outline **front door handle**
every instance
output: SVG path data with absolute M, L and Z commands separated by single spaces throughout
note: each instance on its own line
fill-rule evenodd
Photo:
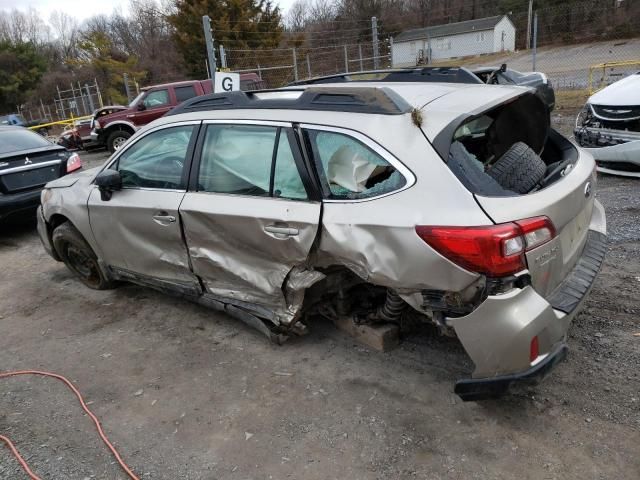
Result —
M 157 213 L 157 214 L 153 216 L 153 220 L 157 223 L 161 225 L 167 225 L 176 221 L 176 217 L 172 215 L 170 215 L 166 212 L 162 211 Z
M 295 228 L 287 227 L 273 225 L 269 225 L 264 228 L 265 232 L 271 233 L 277 236 L 282 237 L 296 236 L 299 234 L 299 230 Z

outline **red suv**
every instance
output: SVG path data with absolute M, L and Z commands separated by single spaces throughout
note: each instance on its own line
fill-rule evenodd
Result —
M 112 153 L 122 146 L 138 129 L 162 116 L 174 107 L 188 99 L 213 92 L 211 80 L 197 81 L 185 81 L 151 86 L 143 88 L 138 96 L 131 102 L 127 108 L 102 116 L 95 115 L 92 121 L 91 141 L 99 145 L 104 145 Z M 253 90 L 264 88 L 263 82 L 256 73 L 246 73 L 240 75 L 240 86 L 242 90 Z

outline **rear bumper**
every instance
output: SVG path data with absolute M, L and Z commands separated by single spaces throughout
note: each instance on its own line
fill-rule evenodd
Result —
M 455 387 L 455 393 L 464 401 L 474 401 L 500 397 L 508 393 L 515 386 L 538 384 L 555 366 L 566 358 L 568 350 L 567 346 L 564 342 L 560 342 L 544 359 L 529 369 L 523 372 L 483 379 L 465 379 L 457 381 Z
M 464 317 L 447 320 L 454 328 L 459 338 L 476 367 L 471 379 L 459 380 L 455 390 L 465 401 L 494 397 L 507 392 L 513 383 L 530 382 L 541 378 L 566 355 L 565 337 L 569 326 L 591 289 L 604 260 L 606 249 L 606 234 L 593 229 L 588 232 L 587 240 L 580 258 L 571 272 L 548 298 L 544 298 L 530 286 L 487 298 L 475 311 Z M 540 356 L 532 362 L 530 358 L 530 345 L 534 337 L 538 338 Z M 600 225 L 603 220 L 598 212 L 594 216 L 592 226 Z
M 0 219 L 19 212 L 22 211 L 35 209 L 40 203 L 41 189 L 37 189 L 21 193 L 0 195 Z

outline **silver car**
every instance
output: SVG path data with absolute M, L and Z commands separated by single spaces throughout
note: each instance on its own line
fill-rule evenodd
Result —
M 362 323 L 392 322 L 403 325 L 406 318 L 436 324 L 442 331 L 456 334 L 476 366 L 471 378 L 459 380 L 454 390 L 466 401 L 504 394 L 512 384 L 538 380 L 566 355 L 566 331 L 596 278 L 605 254 L 605 213 L 595 197 L 595 161 L 549 127 L 547 107 L 530 88 L 457 84 L 348 83 L 259 92 L 234 92 L 193 98 L 135 134 L 103 167 L 49 183 L 43 192 L 38 227 L 44 246 L 55 259 L 64 262 L 89 288 L 110 288 L 118 281 L 130 281 L 186 297 L 245 321 L 276 341 L 307 331 L 307 320 L 315 314 Z

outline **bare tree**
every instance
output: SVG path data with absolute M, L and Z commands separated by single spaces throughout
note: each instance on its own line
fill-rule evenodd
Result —
M 296 0 L 290 8 L 285 18 L 286 27 L 288 30 L 296 32 L 301 31 L 306 27 L 310 20 L 310 0 Z
M 0 12 L 0 39 L 13 44 L 26 43 L 30 42 L 37 46 L 41 46 L 50 40 L 50 29 L 39 16 L 37 12 L 34 8 L 30 8 L 25 12 L 15 9 L 9 12 Z
M 56 46 L 59 54 L 62 60 L 75 57 L 77 53 L 80 32 L 77 20 L 74 18 L 60 11 L 54 11 L 50 16 L 49 21 L 54 33 L 54 39 L 52 43 Z

